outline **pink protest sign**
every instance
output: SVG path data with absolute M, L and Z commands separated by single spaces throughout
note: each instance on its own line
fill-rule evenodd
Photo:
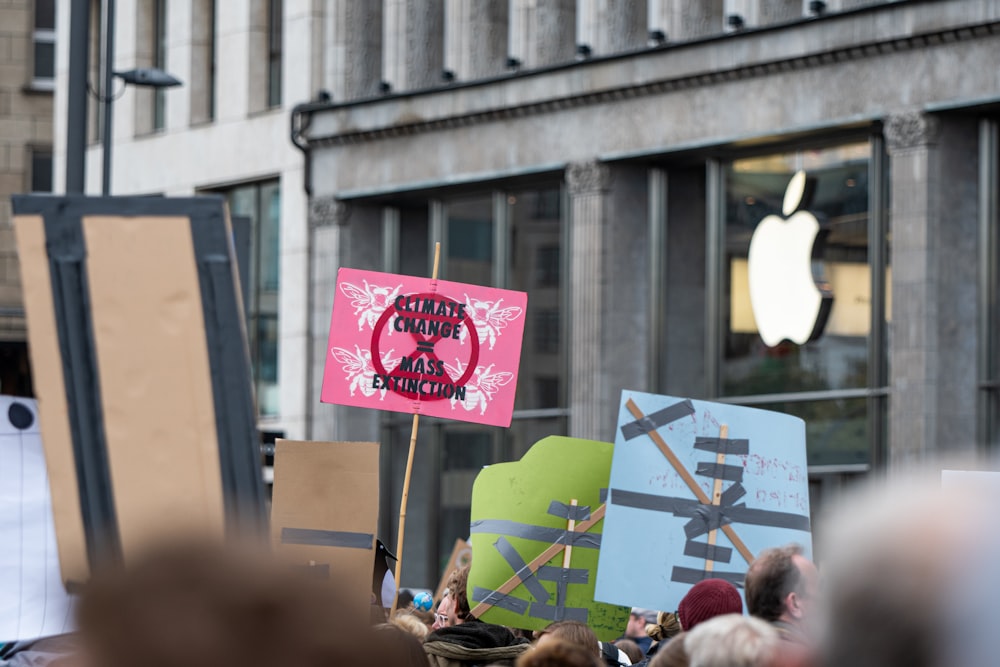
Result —
M 323 402 L 441 417 L 499 426 L 510 426 L 513 408 L 527 300 L 526 293 L 424 278 L 342 268 L 338 273 L 337 292 L 335 296 L 321 398 Z

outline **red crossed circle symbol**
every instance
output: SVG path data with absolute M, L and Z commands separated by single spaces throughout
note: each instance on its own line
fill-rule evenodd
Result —
M 456 386 L 465 385 L 472 376 L 477 365 L 480 351 L 480 343 L 475 324 L 467 312 L 461 321 L 454 317 L 399 309 L 393 302 L 381 315 L 373 328 L 371 343 L 372 362 L 376 372 L 383 376 L 392 375 L 403 378 L 420 379 L 431 378 L 442 383 L 449 382 Z M 449 322 L 456 326 L 460 323 L 464 325 L 471 343 L 468 363 L 462 375 L 456 380 L 445 371 L 443 376 L 400 370 L 398 367 L 390 373 L 385 368 L 381 358 L 380 345 L 382 334 L 394 315 L 402 317 Z M 418 347 L 412 353 L 402 355 L 416 359 L 422 355 L 426 356 L 429 362 L 439 362 L 436 352 L 426 350 L 444 338 L 441 334 L 427 336 L 409 331 Z M 395 389 L 390 382 L 389 390 L 413 400 L 431 401 L 446 399 L 444 395 L 422 395 L 417 392 Z M 459 303 L 453 299 L 434 293 L 419 293 L 401 296 L 398 300 L 412 299 L 442 301 L 455 304 L 457 310 Z

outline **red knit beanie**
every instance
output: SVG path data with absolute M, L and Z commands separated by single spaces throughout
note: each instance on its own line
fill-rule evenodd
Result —
M 732 613 L 742 613 L 743 609 L 742 601 L 738 590 L 730 583 L 721 579 L 706 579 L 699 582 L 692 587 L 680 602 L 678 610 L 678 616 L 683 630 L 690 631 L 701 622 L 720 615 Z

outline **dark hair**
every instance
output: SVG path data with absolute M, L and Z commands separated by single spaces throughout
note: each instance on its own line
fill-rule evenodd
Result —
M 590 646 L 591 653 L 596 656 L 601 656 L 600 643 L 594 631 L 584 623 L 571 620 L 553 622 L 544 629 L 540 636 L 548 634 L 576 645 L 585 647 Z
M 406 630 L 396 625 L 388 623 L 378 625 L 374 629 L 374 644 L 380 656 L 379 663 L 399 667 L 430 667 L 429 658 L 423 649 L 422 642 L 415 636 Z
M 629 639 L 621 639 L 614 642 L 612 644 L 627 655 L 632 663 L 636 664 L 644 658 L 643 652 L 640 646 L 635 642 Z
M 656 654 L 649 662 L 649 667 L 688 667 L 689 663 L 689 658 L 684 644 L 687 632 L 680 632 L 668 641 Z
M 470 607 L 467 595 L 467 590 L 469 571 L 469 566 L 464 566 L 453 571 L 450 576 L 447 584 L 448 594 L 452 596 L 456 602 L 456 607 L 455 612 L 457 618 L 464 620 L 471 618 Z
M 802 576 L 792 557 L 803 554 L 803 548 L 795 543 L 784 547 L 765 549 L 751 564 L 745 576 L 745 594 L 748 614 L 770 622 L 778 620 L 785 611 L 785 599 L 790 593 L 799 591 Z
M 566 639 L 557 639 L 535 648 L 521 655 L 516 662 L 516 667 L 602 667 L 598 657 L 581 645 L 577 645 Z

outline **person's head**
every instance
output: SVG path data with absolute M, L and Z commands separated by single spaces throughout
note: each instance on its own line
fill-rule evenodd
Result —
M 691 631 L 699 624 L 711 618 L 726 614 L 742 614 L 743 607 L 739 592 L 733 584 L 721 579 L 713 578 L 703 580 L 695 584 L 680 601 L 677 614 L 681 625 L 685 631 Z
M 685 649 L 684 639 L 688 633 L 682 631 L 672 636 L 663 647 L 659 649 L 650 661 L 648 667 L 689 667 L 688 655 Z
M 644 653 L 637 643 L 629 639 L 621 639 L 614 642 L 614 645 L 627 656 L 632 664 L 636 664 L 644 658 Z
M 821 653 L 824 665 L 936 667 L 995 664 L 1000 650 L 1000 633 L 994 631 L 1000 619 L 1000 605 L 997 601 L 1000 578 L 995 564 L 1000 556 L 1000 539 L 993 528 L 998 498 L 966 482 L 960 487 L 942 487 L 940 470 L 931 470 L 929 475 L 909 479 L 903 473 L 855 491 L 833 508 L 833 517 L 823 517 L 824 595 L 821 601 Z
M 398 610 L 392 618 L 390 623 L 400 628 L 416 637 L 421 642 L 426 638 L 429 633 L 429 628 L 425 623 L 412 612 L 405 610 Z
M 444 594 L 436 612 L 433 626 L 434 630 L 461 624 L 470 619 L 470 608 L 467 593 L 467 588 L 469 569 L 468 565 L 451 572 Z
M 793 544 L 782 547 L 764 550 L 749 566 L 745 579 L 745 591 L 748 613 L 769 622 L 780 620 L 795 625 L 804 624 L 818 592 L 819 578 L 815 565 L 805 557 L 801 546 Z
M 772 626 L 761 619 L 734 614 L 728 614 L 715 617 L 701 624 L 684 638 L 684 647 L 688 656 L 690 667 L 767 667 L 777 654 L 780 642 L 777 632 Z
M 544 644 L 540 642 L 536 647 L 522 654 L 515 663 L 515 667 L 603 667 L 600 658 L 584 647 L 563 639 L 554 639 L 550 637 Z
M 600 657 L 601 653 L 600 643 L 594 631 L 584 623 L 577 621 L 568 620 L 553 622 L 543 630 L 537 641 L 537 646 L 542 646 L 550 641 L 561 640 L 580 646 L 589 647 L 594 656 Z
M 647 615 L 648 611 L 644 609 L 632 608 L 626 628 L 625 636 L 630 638 L 645 637 L 646 635 L 645 631 L 647 623 L 654 622 Z
M 77 611 L 85 663 L 105 667 L 172 667 L 179 664 L 194 667 L 261 667 L 278 664 L 349 665 L 357 658 L 357 644 L 370 645 L 371 630 L 366 619 L 352 612 L 333 588 L 309 579 L 257 551 L 239 551 L 201 544 L 177 545 L 150 552 L 127 562 L 125 567 L 96 571 L 84 591 Z
M 666 641 L 678 635 L 682 630 L 676 612 L 664 612 L 660 611 L 657 615 L 655 623 L 647 626 L 645 630 L 646 635 L 655 641 Z

